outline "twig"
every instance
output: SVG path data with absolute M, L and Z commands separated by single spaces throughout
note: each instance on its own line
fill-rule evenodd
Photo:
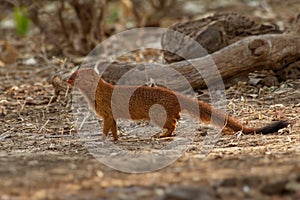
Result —
M 86 120 L 90 117 L 90 113 L 89 111 L 82 121 L 79 127 L 79 130 L 81 130 L 83 126 L 84 125 Z
M 49 122 L 49 118 L 43 125 L 38 132 L 39 133 L 43 132 L 42 131 L 48 123 Z

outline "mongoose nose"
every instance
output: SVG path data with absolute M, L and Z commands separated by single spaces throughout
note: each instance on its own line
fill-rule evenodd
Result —
M 70 79 L 68 79 L 67 82 L 68 83 L 73 86 L 74 85 L 74 81 Z

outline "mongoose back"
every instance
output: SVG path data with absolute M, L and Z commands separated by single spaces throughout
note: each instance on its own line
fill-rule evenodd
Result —
M 159 135 L 159 137 L 166 137 L 171 136 L 176 127 L 177 120 L 180 118 L 180 112 L 185 111 L 205 123 L 211 123 L 221 128 L 224 134 L 233 134 L 239 131 L 241 131 L 246 134 L 251 134 L 256 133 L 267 134 L 276 132 L 280 129 L 285 127 L 289 124 L 285 121 L 278 121 L 261 128 L 249 128 L 242 125 L 236 120 L 220 110 L 216 109 L 209 104 L 205 102 L 195 100 L 165 88 L 159 87 L 137 86 L 116 86 L 106 82 L 92 69 L 78 69 L 71 75 L 67 82 L 73 86 L 77 87 L 81 92 L 90 106 L 99 117 L 103 118 L 103 138 L 105 138 L 111 130 L 114 140 L 118 139 L 116 119 L 119 118 L 126 118 L 134 120 L 153 120 L 154 123 L 167 130 L 165 132 Z M 153 105 L 160 105 L 165 110 L 165 119 L 163 120 L 158 116 L 150 116 L 150 110 Z M 123 102 L 123 97 L 129 94 L 131 94 L 129 102 Z M 117 91 L 117 98 L 112 98 L 114 91 Z M 127 113 L 124 109 L 127 108 Z

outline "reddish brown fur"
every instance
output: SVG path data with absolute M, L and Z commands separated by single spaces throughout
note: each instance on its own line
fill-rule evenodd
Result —
M 242 131 L 245 133 L 251 133 L 260 132 L 264 134 L 279 131 L 277 130 L 288 125 L 283 121 L 278 122 L 262 128 L 249 128 L 245 127 L 239 123 L 233 118 L 221 111 L 213 108 L 210 104 L 195 100 L 161 87 L 133 86 L 116 86 L 109 84 L 102 80 L 98 74 L 93 69 L 81 69 L 74 72 L 67 82 L 79 89 L 85 97 L 91 107 L 92 107 L 96 114 L 104 120 L 103 133 L 105 138 L 111 130 L 114 140 L 118 140 L 116 118 L 127 118 L 135 120 L 153 120 L 157 125 L 167 130 L 158 136 L 163 137 L 171 136 L 176 127 L 177 120 L 179 119 L 181 110 L 185 110 L 193 116 L 201 119 L 202 122 L 209 123 L 212 121 L 213 124 L 222 128 L 223 133 L 228 134 L 233 134 L 238 131 Z M 163 120 L 159 115 L 149 116 L 153 105 L 159 105 L 164 109 L 166 118 L 165 116 Z M 124 101 L 128 98 L 128 102 Z M 159 110 L 160 114 L 163 110 Z

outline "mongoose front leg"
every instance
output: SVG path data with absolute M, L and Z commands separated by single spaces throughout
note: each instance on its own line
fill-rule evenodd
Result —
M 117 130 L 116 122 L 113 118 L 109 117 L 105 118 L 104 117 L 103 129 L 103 133 L 102 140 L 105 140 L 110 130 L 112 132 L 114 140 L 117 140 L 118 139 Z
M 115 141 L 118 140 L 117 127 L 116 122 L 117 121 L 113 120 L 113 123 L 110 129 L 112 133 L 113 137 Z

